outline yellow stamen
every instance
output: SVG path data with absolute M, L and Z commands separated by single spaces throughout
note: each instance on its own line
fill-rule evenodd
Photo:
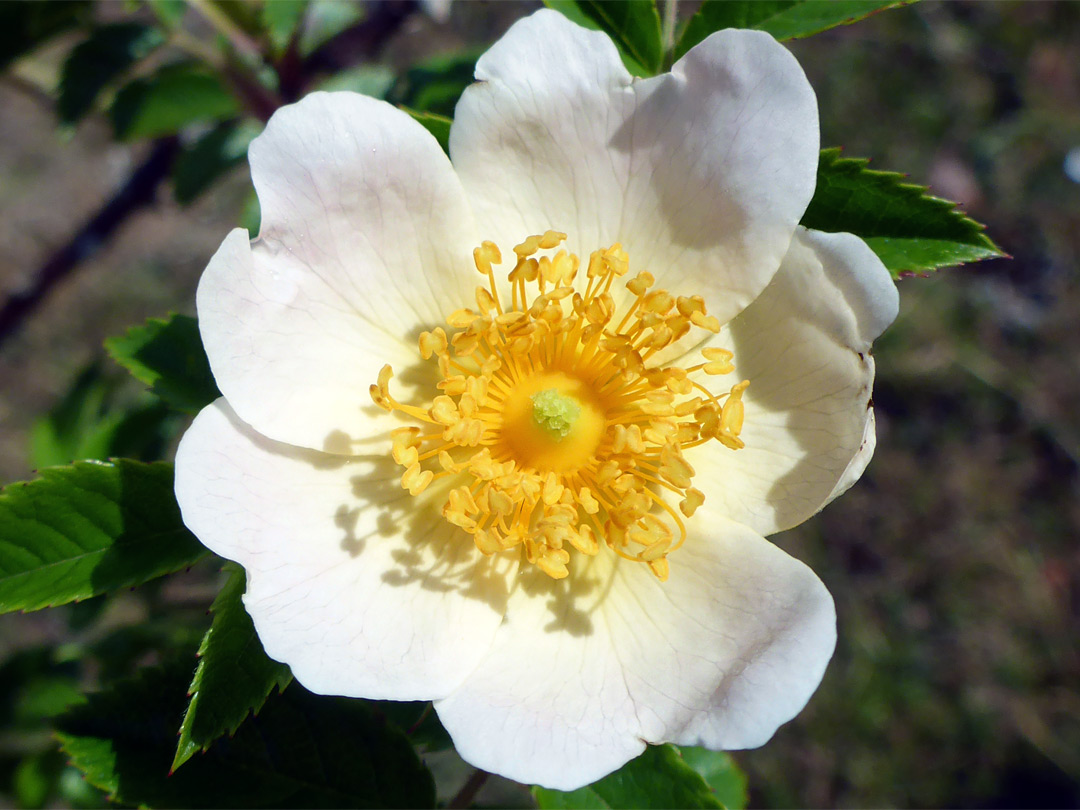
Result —
M 632 297 L 620 315 L 611 291 L 614 280 L 629 274 L 629 256 L 619 244 L 592 253 L 585 267 L 584 294 L 575 287 L 580 261 L 560 246 L 567 236 L 551 230 L 528 237 L 513 248 L 509 308 L 500 300 L 494 270 L 503 260 L 497 245 L 486 241 L 474 251 L 475 266 L 488 283 L 476 289 L 475 309 L 455 309 L 447 319 L 452 335 L 439 326 L 419 334 L 419 356 L 438 363 L 437 392 L 427 407 L 399 402 L 390 394 L 391 368 L 385 365 L 369 393 L 378 406 L 419 420 L 430 428 L 404 427 L 391 431 L 392 457 L 404 470 L 400 484 L 414 496 L 446 479 L 444 519 L 471 535 L 478 550 L 487 556 L 514 548 L 553 579 L 569 576 L 570 550 L 590 556 L 600 553 L 600 538 L 612 554 L 644 564 L 662 581 L 669 575 L 668 556 L 687 540 L 685 519 L 693 516 L 706 497 L 691 485 L 695 472 L 682 451 L 714 439 L 729 449 L 741 449 L 746 379 L 717 396 L 690 375 L 724 375 L 736 370 L 732 352 L 711 346 L 701 351 L 704 362 L 688 367 L 650 365 L 651 358 L 697 328 L 716 334 L 721 327 L 700 296 L 676 296 L 655 286 L 655 277 L 642 270 L 624 283 Z M 530 301 L 529 284 L 537 285 Z

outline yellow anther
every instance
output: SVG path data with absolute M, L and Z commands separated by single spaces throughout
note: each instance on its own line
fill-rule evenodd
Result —
M 681 512 L 687 517 L 692 517 L 695 512 L 704 502 L 704 495 L 700 490 L 691 487 L 685 490 L 685 497 L 680 501 L 679 506 Z
M 592 556 L 598 553 L 599 547 L 595 534 L 592 528 L 586 524 L 582 524 L 576 533 L 571 536 L 570 541 L 575 549 L 587 555 Z
M 621 472 L 621 467 L 617 461 L 610 459 L 601 464 L 594 476 L 594 479 L 598 485 L 602 487 L 611 483 Z
M 633 294 L 637 296 L 642 296 L 655 282 L 654 276 L 646 271 L 641 271 L 630 281 L 625 284 L 626 288 Z
M 676 299 L 676 306 L 680 314 L 688 318 L 695 312 L 706 314 L 704 299 L 699 296 L 686 297 L 681 296 Z
M 604 261 L 603 252 L 598 250 L 593 252 L 590 257 L 586 272 L 587 278 L 592 279 L 605 275 L 607 271 Z
M 448 343 L 445 331 L 441 327 L 437 327 L 429 332 L 425 331 L 420 334 L 418 342 L 421 356 L 424 360 L 428 360 L 434 354 L 441 354 L 447 351 Z
M 604 253 L 604 261 L 607 269 L 616 276 L 623 276 L 628 272 L 629 266 L 628 262 L 629 258 L 627 253 L 620 244 L 616 243 Z
M 618 453 L 628 452 L 634 454 L 643 453 L 645 449 L 640 426 L 635 424 L 629 426 L 618 424 L 615 428 L 611 452 Z
M 419 494 L 430 484 L 433 479 L 434 475 L 430 470 L 423 470 L 418 463 L 413 463 L 402 476 L 401 481 L 402 486 L 409 491 L 409 494 L 414 496 Z
M 670 546 L 670 542 L 666 540 L 661 540 L 647 547 L 638 555 L 641 560 L 647 562 L 651 562 L 664 556 Z
M 500 515 L 510 515 L 514 510 L 514 502 L 507 493 L 497 490 L 492 490 L 489 494 L 489 502 L 493 510 Z
M 677 341 L 686 335 L 691 330 L 691 323 L 689 319 L 680 315 L 670 317 L 666 322 L 666 326 L 671 330 L 673 337 L 673 341 Z
M 600 509 L 600 505 L 589 488 L 585 487 L 581 487 L 577 495 L 577 500 L 584 512 L 589 515 L 594 515 L 598 513 Z
M 722 432 L 732 435 L 738 436 L 742 429 L 744 418 L 744 405 L 741 397 L 749 384 L 749 380 L 745 380 L 732 387 L 728 398 L 723 405 L 720 418 Z
M 486 313 L 496 309 L 496 304 L 495 300 L 487 288 L 482 286 L 478 286 L 475 291 L 475 297 L 478 308 L 481 312 Z
M 429 414 L 434 421 L 440 424 L 447 425 L 452 425 L 459 421 L 460 418 L 457 407 L 453 399 L 445 395 L 436 397 L 433 401 L 432 405 L 429 409 Z
M 454 375 L 445 378 L 437 383 L 437 387 L 441 390 L 448 396 L 452 397 L 459 396 L 468 390 L 468 378 L 462 375 Z
M 735 370 L 733 362 L 733 353 L 725 349 L 719 348 L 707 348 L 702 350 L 702 354 L 708 362 L 704 364 L 703 370 L 708 374 L 713 375 L 720 375 L 729 373 Z
M 638 406 L 641 412 L 650 416 L 661 416 L 659 417 L 672 416 L 676 413 L 673 404 L 662 402 L 646 401 L 639 403 Z
M 700 396 L 694 396 L 692 400 L 685 400 L 679 403 L 675 407 L 675 416 L 688 416 L 698 409 L 704 401 Z
M 538 237 L 538 246 L 542 249 L 551 249 L 557 247 L 567 238 L 567 234 L 552 230 L 547 230 L 542 236 Z
M 695 473 L 681 449 L 714 438 L 728 448 L 741 448 L 744 380 L 719 397 L 695 382 L 686 367 L 645 366 L 694 327 L 716 332 L 720 322 L 708 316 L 701 296 L 679 297 L 656 287 L 653 275 L 642 271 L 624 283 L 634 298 L 617 308 L 609 289 L 616 278 L 629 274 L 629 256 L 619 243 L 590 254 L 585 289 L 574 288 L 579 258 L 560 247 L 567 235 L 553 230 L 530 236 L 514 248 L 515 262 L 509 273 L 510 302 L 501 299 L 492 268 L 503 260 L 496 245 L 485 241 L 472 255 L 478 271 L 490 280 L 475 290 L 475 309 L 457 309 L 446 319 L 453 332 L 437 327 L 419 334 L 419 356 L 437 364 L 436 394 L 426 408 L 400 403 L 388 392 L 393 370 L 385 365 L 369 392 L 378 406 L 440 426 L 391 430 L 391 456 L 403 469 L 401 483 L 412 495 L 422 493 L 436 477 L 450 477 L 443 515 L 488 556 L 510 549 L 554 578 L 569 576 L 570 553 L 597 554 L 603 544 L 627 560 L 645 563 L 660 580 L 669 576 L 667 557 L 688 538 L 683 520 L 692 516 L 705 497 L 690 485 Z M 580 404 L 573 430 L 556 438 L 542 431 L 535 420 L 535 396 L 543 394 Z M 735 370 L 731 351 L 710 346 L 702 351 L 705 362 L 690 369 L 716 375 Z M 677 492 L 676 500 L 668 502 L 664 489 Z
M 700 312 L 693 312 L 690 316 L 692 323 L 705 330 L 714 333 L 718 333 L 720 329 L 720 324 L 718 319 L 714 316 L 707 316 Z
M 559 501 L 563 492 L 563 486 L 560 482 L 558 477 L 553 473 L 548 473 L 544 480 L 542 492 L 542 497 L 545 504 L 552 505 Z
M 603 325 L 608 323 L 614 315 L 614 304 L 612 296 L 608 293 L 604 293 L 591 300 L 588 304 L 583 307 L 585 317 L 590 323 Z
M 485 555 L 491 555 L 503 550 L 498 535 L 483 529 L 478 529 L 473 535 L 473 540 L 478 550 Z
M 537 559 L 535 564 L 546 574 L 555 579 L 561 579 L 567 577 L 569 573 L 566 563 L 548 554 Z M 570 559 L 566 553 L 566 561 Z
M 483 241 L 481 246 L 475 249 L 473 253 L 475 265 L 478 271 L 486 276 L 492 274 L 492 265 L 501 263 L 502 259 L 501 254 L 497 246 L 493 242 L 487 241 Z
M 659 471 L 661 476 L 670 483 L 680 489 L 686 489 L 690 487 L 692 478 L 695 474 L 692 466 L 673 449 L 671 445 L 665 445 L 660 454 L 661 465 Z
M 394 411 L 394 404 L 392 398 L 389 393 L 388 387 L 389 381 L 393 376 L 393 372 L 390 365 L 384 365 L 381 369 L 378 376 L 376 384 L 372 384 L 369 388 L 369 393 L 374 403 L 380 407 L 388 411 Z
M 732 352 L 726 349 L 717 347 L 708 347 L 701 350 L 702 355 L 709 361 L 729 361 L 733 359 L 734 355 Z
M 662 582 L 666 582 L 669 577 L 669 564 L 667 558 L 662 558 L 648 562 L 648 566 L 655 576 Z
M 642 300 L 641 306 L 644 311 L 654 313 L 661 315 L 666 315 L 672 308 L 675 304 L 675 299 L 666 290 L 656 290 L 645 295 Z
M 517 245 L 513 248 L 514 252 L 520 257 L 524 258 L 530 256 L 536 252 L 540 246 L 541 236 L 537 235 L 527 237 L 522 243 Z

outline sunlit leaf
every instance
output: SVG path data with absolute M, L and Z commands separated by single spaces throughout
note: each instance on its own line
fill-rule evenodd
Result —
M 878 11 L 907 4 L 915 0 L 705 0 L 691 19 L 676 47 L 676 59 L 714 32 L 727 28 L 756 29 L 766 31 L 780 41 L 809 36 L 840 25 L 850 24 Z
M 105 346 L 110 356 L 172 407 L 193 414 L 220 396 L 199 335 L 197 320 L 191 317 L 173 314 L 164 319 L 151 318 L 144 325 L 130 328 L 124 335 L 105 340 Z
M 866 159 L 840 157 L 840 149 L 832 148 L 821 152 L 815 195 L 802 219 L 803 226 L 829 232 L 850 232 L 864 238 L 895 276 L 905 272 L 925 272 L 939 268 L 1003 255 L 1002 251 L 985 235 L 983 226 L 968 217 L 951 202 L 929 195 L 925 187 L 907 183 L 903 175 L 868 169 Z
M 445 152 L 449 155 L 449 141 L 450 129 L 453 122 L 450 118 L 433 113 L 415 111 L 405 109 L 414 119 L 425 127 L 436 139 Z
M 38 480 L 8 485 L 0 494 L 0 612 L 40 609 L 140 584 L 161 575 L 188 567 L 208 553 L 183 525 L 173 492 L 172 465 L 119 459 L 109 463 L 86 462 L 43 470 Z
M 585 810 L 589 808 L 639 808 L 646 810 L 653 808 L 720 808 L 721 804 L 702 776 L 682 759 L 677 748 L 670 745 L 648 746 L 644 753 L 614 773 L 586 787 L 570 792 L 563 792 L 537 787 L 533 788 L 533 794 L 541 810 Z
M 213 621 L 198 650 L 199 663 L 188 691 L 191 699 L 183 720 L 172 769 L 177 769 L 199 750 L 204 750 L 221 735 L 234 733 L 249 714 L 259 710 L 275 687 L 282 691 L 291 682 L 291 674 L 288 667 L 267 657 L 256 634 L 254 626 L 241 601 L 246 581 L 243 569 L 234 565 L 229 579 L 211 606 Z
M 746 776 L 736 764 L 728 753 L 721 751 L 713 751 L 700 747 L 680 746 L 679 750 L 685 762 L 701 774 L 721 804 L 729 810 L 745 810 L 748 800 L 748 781 Z

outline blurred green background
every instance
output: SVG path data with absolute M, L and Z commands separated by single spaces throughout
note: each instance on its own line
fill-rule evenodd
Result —
M 963 2 L 952 0 L 885 11 L 857 24 L 790 44 L 819 95 L 823 146 L 842 145 L 848 155 L 870 157 L 874 168 L 902 171 L 965 208 L 1012 257 L 901 281 L 901 317 L 876 346 L 878 449 L 863 481 L 818 517 L 775 541 L 813 567 L 837 599 L 840 642 L 823 684 L 805 711 L 762 749 L 735 755 L 750 778 L 752 807 L 1072 807 L 1080 804 L 1080 372 L 1080 4 L 1069 2 Z M 250 182 L 241 162 L 190 203 L 180 204 L 168 179 L 101 244 L 83 245 L 85 256 L 0 343 L 0 482 L 26 479 L 35 467 L 118 450 L 136 455 L 167 452 L 184 421 L 163 414 L 102 352 L 102 340 L 170 309 L 193 314 L 194 287 L 205 262 L 248 205 Z M 53 751 L 39 720 L 71 701 L 75 684 L 92 684 L 111 667 L 133 668 L 200 638 L 216 583 L 213 566 L 102 604 L 100 599 L 52 611 L 0 617 L 0 803 L 94 806 L 101 800 Z M 96 109 L 75 126 L 59 127 L 53 93 L 65 56 L 83 35 L 71 30 L 6 70 L 0 82 L 0 301 L 20 291 L 151 152 L 147 140 L 116 141 L 106 115 Z M 433 86 L 415 66 L 436 57 L 468 76 L 470 58 L 536 4 L 454 2 L 447 15 L 413 6 L 369 48 L 369 65 L 341 81 L 447 114 L 460 81 Z M 101 1 L 84 10 L 97 20 L 146 19 L 146 8 Z M 379 10 L 337 2 L 319 4 L 319 19 L 360 19 Z M 72 664 L 89 649 L 97 667 Z M 327 77 L 351 68 L 331 62 Z

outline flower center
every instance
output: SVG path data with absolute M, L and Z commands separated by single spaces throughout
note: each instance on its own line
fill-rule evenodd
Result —
M 702 349 L 703 361 L 688 368 L 656 365 L 653 358 L 696 327 L 716 334 L 720 326 L 699 296 L 677 297 L 654 287 L 654 277 L 643 271 L 624 284 L 633 297 L 619 314 L 610 291 L 616 279 L 628 275 L 628 256 L 619 244 L 590 254 L 584 294 L 574 287 L 580 265 L 578 257 L 558 248 L 566 236 L 551 230 L 515 246 L 516 262 L 508 277 L 511 299 L 505 307 L 492 268 L 503 260 L 497 246 L 487 241 L 474 251 L 476 267 L 489 283 L 476 289 L 476 309 L 458 309 L 447 318 L 453 336 L 440 327 L 419 335 L 419 351 L 424 360 L 437 359 L 441 391 L 427 408 L 400 402 L 389 393 L 392 367 L 384 366 L 370 394 L 378 406 L 416 419 L 425 425 L 392 430 L 394 460 L 405 469 L 400 483 L 415 496 L 439 478 L 452 482 L 442 514 L 470 535 L 481 553 L 492 554 L 520 546 L 527 560 L 554 578 L 567 577 L 570 548 L 587 555 L 598 554 L 602 544 L 620 557 L 646 564 L 661 581 L 668 577 L 667 556 L 686 540 L 685 522 L 705 500 L 692 483 L 694 471 L 682 451 L 714 439 L 733 451 L 742 447 L 743 395 L 749 381 L 736 382 L 727 393 L 714 394 L 694 376 L 732 373 L 732 352 L 716 347 Z
M 566 438 L 572 431 L 581 413 L 581 405 L 573 396 L 561 394 L 557 388 L 549 388 L 532 395 L 530 399 L 533 405 L 533 421 L 547 432 L 549 436 L 558 442 Z

